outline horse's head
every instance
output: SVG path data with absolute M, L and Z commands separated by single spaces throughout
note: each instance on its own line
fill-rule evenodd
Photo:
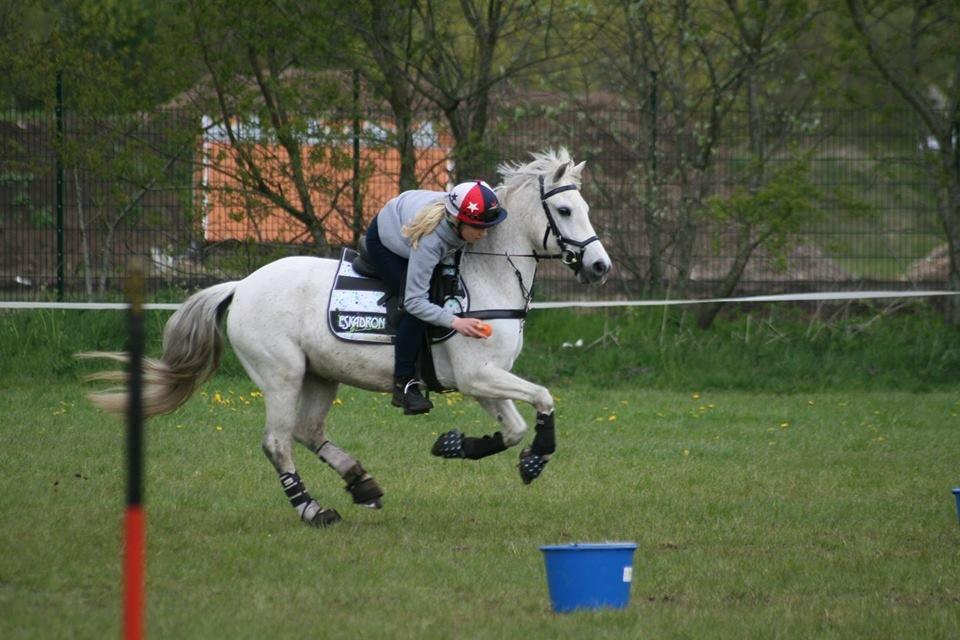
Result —
M 556 256 L 574 272 L 582 284 L 604 283 L 613 264 L 595 232 L 589 218 L 589 206 L 580 193 L 581 175 L 585 162 L 574 164 L 566 149 L 533 154 L 534 160 L 526 164 L 503 164 L 497 169 L 504 179 L 498 190 L 510 216 L 513 233 L 522 233 L 535 254 Z

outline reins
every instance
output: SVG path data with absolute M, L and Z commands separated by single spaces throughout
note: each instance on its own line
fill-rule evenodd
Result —
M 463 252 L 478 255 L 504 256 L 514 270 L 524 301 L 523 309 L 493 309 L 461 312 L 454 315 L 484 320 L 497 319 L 525 319 L 529 311 L 533 295 L 532 289 L 525 286 L 522 273 L 513 261 L 512 257 L 538 257 L 534 255 L 484 252 Z M 535 267 L 534 280 L 536 275 Z

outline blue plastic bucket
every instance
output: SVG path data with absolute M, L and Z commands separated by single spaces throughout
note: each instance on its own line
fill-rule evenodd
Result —
M 570 612 L 579 609 L 623 608 L 628 605 L 633 568 L 633 555 L 637 545 L 631 542 L 609 542 L 605 543 L 574 543 L 562 545 L 548 545 L 539 547 L 544 554 L 549 593 L 553 610 L 558 613 Z
M 952 489 L 952 491 L 955 497 L 956 503 L 957 503 L 958 519 L 960 519 L 960 487 Z

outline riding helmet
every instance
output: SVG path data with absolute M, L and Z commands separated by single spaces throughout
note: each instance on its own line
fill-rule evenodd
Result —
M 491 227 L 503 221 L 507 215 L 507 211 L 499 206 L 495 191 L 485 182 L 478 179 L 458 184 L 448 193 L 445 202 L 447 212 L 461 222 L 476 227 Z

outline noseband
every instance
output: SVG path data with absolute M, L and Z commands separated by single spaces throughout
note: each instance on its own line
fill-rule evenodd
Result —
M 575 184 L 562 185 L 545 192 L 544 179 L 540 174 L 539 179 L 539 187 L 541 204 L 547 219 L 547 226 L 544 233 L 542 244 L 543 249 L 546 250 L 549 237 L 552 233 L 560 249 L 559 259 L 577 274 L 581 269 L 586 247 L 591 243 L 600 239 L 595 235 L 581 241 L 570 239 L 561 232 L 547 202 L 550 197 L 560 192 L 579 189 Z M 569 246 L 577 247 L 578 250 L 569 249 Z

